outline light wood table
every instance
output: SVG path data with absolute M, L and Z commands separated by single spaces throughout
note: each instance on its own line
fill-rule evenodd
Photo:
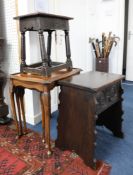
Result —
M 11 107 L 13 116 L 16 124 L 17 132 L 18 136 L 20 136 L 27 133 L 26 121 L 25 117 L 24 100 L 24 91 L 26 87 L 26 89 L 37 90 L 39 93 L 40 91 L 40 97 L 42 116 L 42 141 L 45 142 L 46 142 L 46 146 L 48 149 L 48 154 L 51 154 L 50 135 L 50 124 L 51 106 L 50 91 L 57 85 L 57 81 L 68 77 L 77 74 L 79 74 L 81 70 L 79 69 L 73 69 L 70 71 L 68 71 L 65 69 L 59 71 L 53 72 L 52 73 L 50 77 L 46 77 L 38 75 L 28 74 L 20 73 L 14 74 L 10 76 L 10 91 Z M 16 98 L 16 107 L 15 104 L 15 96 Z M 16 113 L 16 108 L 19 111 L 17 112 Z M 22 118 L 23 120 L 23 125 L 22 122 Z M 17 116 L 18 113 L 18 118 Z

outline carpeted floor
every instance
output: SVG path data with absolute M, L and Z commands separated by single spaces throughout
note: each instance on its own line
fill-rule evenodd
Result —
M 95 157 L 99 160 L 103 160 L 107 162 L 112 165 L 111 174 L 112 175 L 132 175 L 133 173 L 133 162 L 132 164 L 133 156 L 133 107 L 133 82 L 129 82 L 125 81 L 127 82 L 123 82 L 123 87 L 124 91 L 123 98 L 123 109 L 124 113 L 123 118 L 124 119 L 123 124 L 123 130 L 125 135 L 124 139 L 119 139 L 115 137 L 112 136 L 112 133 L 105 128 L 103 127 L 97 127 L 98 134 L 97 137 L 97 144 L 95 153 Z M 51 121 L 51 136 L 54 140 L 57 136 L 56 125 L 56 121 L 58 114 L 59 113 L 55 112 Z M 41 124 L 39 124 L 35 126 L 29 126 L 33 129 L 39 132 L 41 132 Z
M 75 153 L 67 151 L 61 151 L 58 149 L 54 147 L 54 142 L 52 142 L 52 147 L 53 152 L 52 156 L 48 157 L 47 152 L 47 150 L 44 143 L 42 143 L 41 135 L 36 132 L 29 130 L 27 134 L 18 139 L 17 137 L 16 139 L 16 132 L 14 122 L 12 124 L 8 125 L 1 125 L 0 128 L 0 175 L 109 175 L 110 169 L 111 167 L 107 164 L 106 164 L 101 161 L 97 161 L 96 165 L 95 170 L 92 169 L 86 166 L 83 162 Z

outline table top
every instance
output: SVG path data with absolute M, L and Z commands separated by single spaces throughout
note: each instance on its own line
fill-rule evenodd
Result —
M 10 75 L 10 79 L 13 79 L 21 81 L 30 82 L 34 82 L 44 84 L 50 84 L 54 82 L 68 77 L 76 74 L 80 73 L 81 69 L 77 68 L 74 68 L 70 71 L 69 71 L 66 69 L 59 70 L 57 71 L 53 71 L 51 74 L 51 76 L 47 77 L 39 75 L 32 74 L 28 73 L 18 73 Z
M 69 86 L 74 87 L 81 89 L 87 90 L 88 92 L 88 90 L 95 93 L 96 92 L 110 85 L 118 82 L 122 80 L 125 77 L 122 75 L 110 73 L 107 73 L 95 71 L 91 71 L 89 72 L 88 72 L 72 76 L 72 77 L 67 78 L 63 80 L 58 81 L 58 84 L 61 85 Z
M 71 17 L 64 16 L 52 14 L 40 12 L 35 12 L 37 13 L 32 13 L 24 15 L 14 17 L 14 19 L 19 20 L 29 18 L 42 17 L 55 18 L 69 20 L 74 19 Z

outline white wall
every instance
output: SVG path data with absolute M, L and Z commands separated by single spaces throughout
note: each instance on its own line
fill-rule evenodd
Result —
M 107 34 L 111 31 L 115 35 L 120 37 L 120 41 L 117 46 L 113 48 L 110 56 L 109 67 L 109 72 L 118 73 L 122 73 L 123 52 L 123 48 L 124 32 L 124 0 L 95 0 L 95 2 L 93 2 L 93 7 L 94 5 L 95 11 L 93 8 L 92 12 L 95 17 L 95 36 L 99 36 L 100 38 L 101 33 L 104 32 Z M 90 11 L 91 11 L 91 9 L 87 9 Z
M 78 67 L 84 70 L 91 70 L 92 68 L 92 54 L 89 50 L 90 46 L 88 43 L 89 37 L 88 22 L 86 17 L 87 15 L 87 0 L 76 0 L 78 1 L 72 0 L 74 1 L 68 0 L 57 0 L 59 1 L 55 1 L 55 13 L 58 14 L 67 16 L 74 17 L 74 20 L 70 20 L 69 25 L 70 23 L 70 36 L 71 56 L 73 62 L 73 66 L 76 67 Z M 61 50 L 64 50 L 64 44 L 63 39 L 64 37 L 61 32 L 61 34 L 57 34 L 59 35 L 57 39 L 57 59 L 60 59 L 65 56 L 65 50 L 64 52 Z M 88 34 L 87 32 L 88 30 Z
M 112 49 L 112 51 L 110 57 L 109 72 L 117 73 L 121 74 L 122 72 L 123 48 L 124 26 L 124 0 L 72 0 L 74 1 L 68 0 L 59 0 L 57 1 L 55 0 L 55 9 L 56 7 L 55 13 L 64 15 L 74 17 L 74 20 L 70 22 L 70 30 L 72 57 L 73 62 L 75 67 L 80 67 L 84 70 L 90 70 L 94 69 L 94 56 L 92 53 L 92 49 L 89 43 L 88 44 L 89 38 L 90 37 L 101 38 L 102 31 L 103 33 L 104 31 L 107 35 L 111 30 L 113 34 L 115 34 L 120 37 L 120 41 L 118 44 L 116 48 Z

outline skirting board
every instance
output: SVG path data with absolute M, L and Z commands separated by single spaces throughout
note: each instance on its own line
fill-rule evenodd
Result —
M 35 125 L 39 123 L 39 121 L 40 123 L 42 119 L 41 118 L 41 111 L 40 113 L 34 116 L 35 117 L 32 116 L 28 117 L 27 115 L 26 118 L 26 122 L 32 125 Z M 52 109 L 51 112 L 52 113 L 58 109 L 57 105 L 58 106 L 57 104 L 54 105 L 50 108 Z
M 26 116 L 26 122 L 32 125 L 35 125 L 39 123 L 39 121 L 40 123 L 42 119 L 41 118 L 41 112 L 36 115 L 32 116 Z M 59 105 L 56 104 L 52 106 L 52 108 L 51 113 L 55 112 L 58 108 L 57 106 Z M 13 118 L 10 111 L 9 110 L 9 115 L 6 117 Z

